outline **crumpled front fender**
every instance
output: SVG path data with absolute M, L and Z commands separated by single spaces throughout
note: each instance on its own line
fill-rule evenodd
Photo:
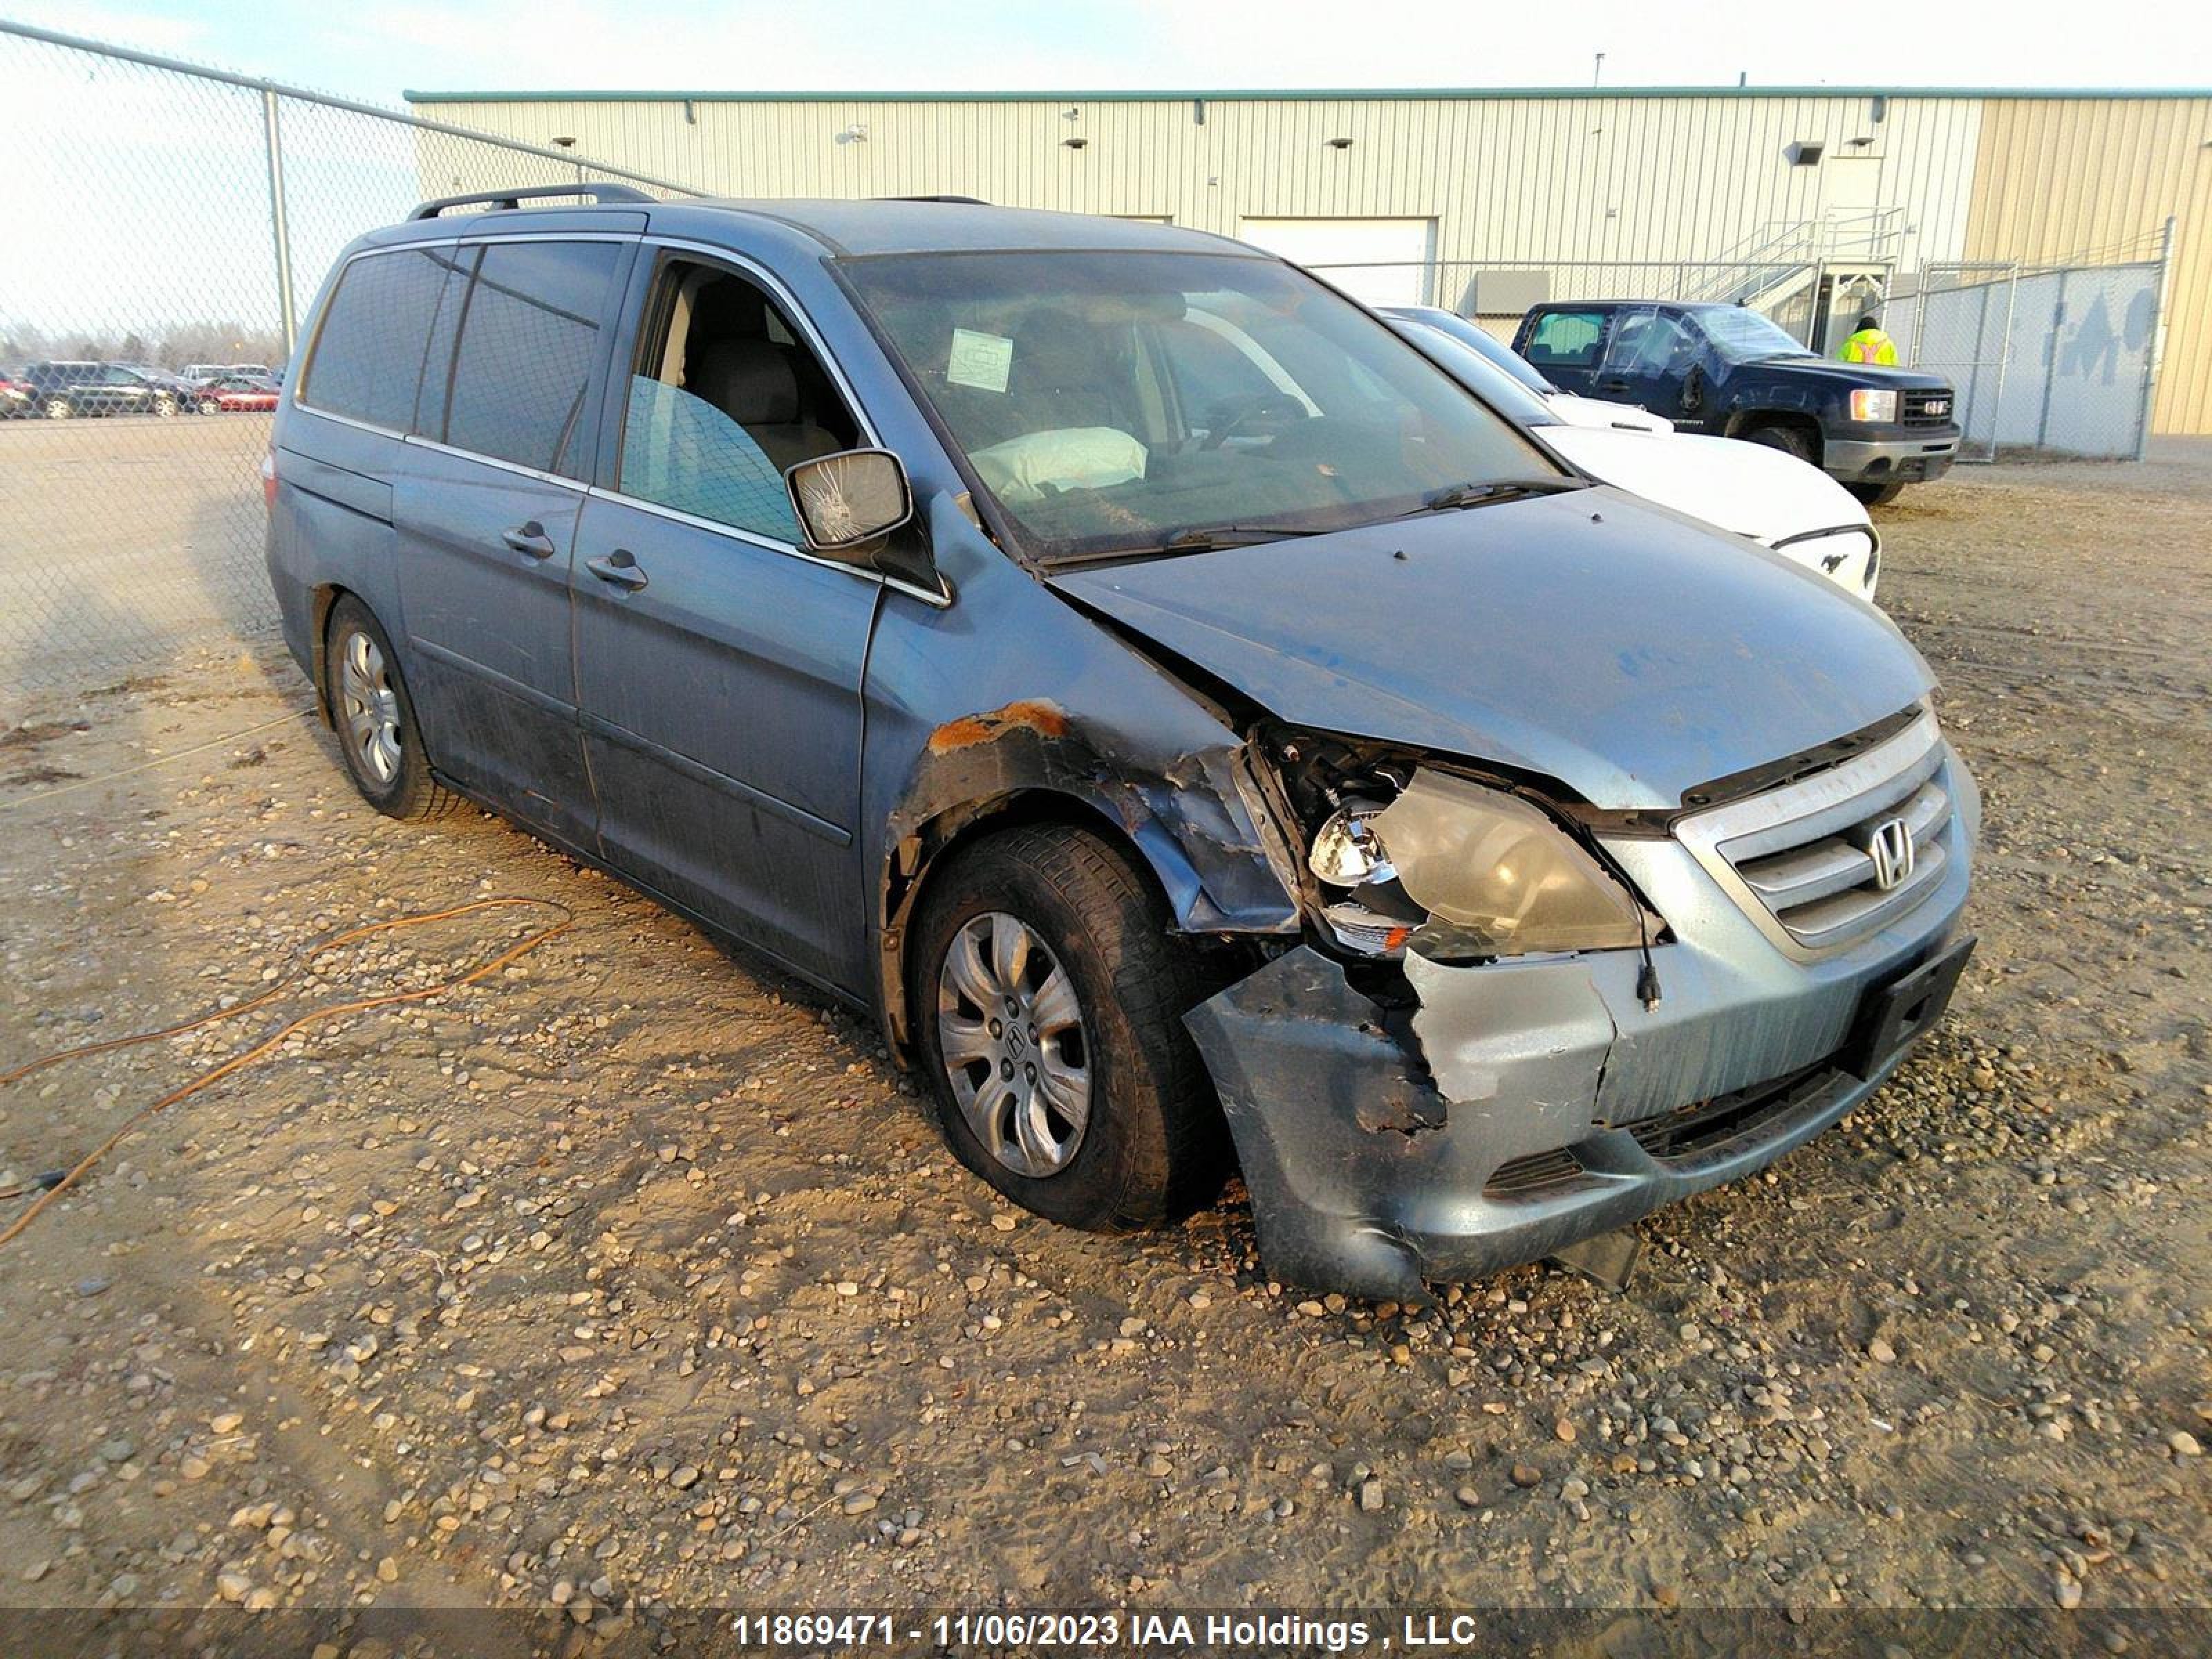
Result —
M 1572 960 L 1502 965 L 1422 988 L 1426 963 L 1409 956 L 1408 971 L 1423 1000 L 1413 1011 L 1385 1012 L 1349 983 L 1340 965 L 1303 945 L 1192 1011 L 1185 1019 L 1216 1084 L 1250 1194 L 1262 1258 L 1273 1279 L 1406 1303 L 1425 1299 L 1417 1236 L 1462 1231 L 1492 1173 L 1512 1158 L 1578 1140 L 1589 1131 L 1615 1027 L 1584 966 Z

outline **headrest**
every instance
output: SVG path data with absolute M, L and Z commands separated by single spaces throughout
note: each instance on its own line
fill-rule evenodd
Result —
M 795 422 L 799 413 L 798 387 L 784 350 L 763 338 L 724 338 L 705 344 L 687 370 L 685 390 L 716 406 L 740 425 L 785 425 Z

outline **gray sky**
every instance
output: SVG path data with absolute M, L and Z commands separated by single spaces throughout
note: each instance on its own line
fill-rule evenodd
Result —
M 1580 0 L 1553 7 L 1443 0 L 840 0 L 832 7 L 794 0 L 365 0 L 329 6 L 281 0 L 0 0 L 14 19 L 378 101 L 396 101 L 402 88 L 1024 89 L 1588 85 L 1600 50 L 1605 82 L 1620 85 L 1760 83 L 2173 87 L 2212 82 L 2212 9 L 2197 0 L 2012 0 L 1826 9 L 1826 28 L 1804 6 L 1712 0 Z

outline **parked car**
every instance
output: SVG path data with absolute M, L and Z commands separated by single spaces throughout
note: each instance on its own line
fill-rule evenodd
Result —
M 27 365 L 24 372 L 36 413 L 57 420 L 76 416 L 135 413 L 173 416 L 187 406 L 186 395 L 173 385 L 119 364 L 77 360 L 42 362 Z
M 181 375 L 150 364 L 137 362 L 126 362 L 116 365 L 157 390 L 167 393 L 179 412 L 198 412 L 199 384 Z
M 1579 427 L 1663 432 L 1673 431 L 1673 422 L 1638 407 L 1577 396 L 1565 392 L 1543 376 L 1516 352 L 1472 320 L 1440 307 L 1382 307 L 1382 314 L 1401 322 L 1416 323 L 1449 337 L 1548 405 L 1557 421 Z
M 1512 356 L 1493 340 L 1489 352 L 1471 349 L 1460 331 L 1446 331 L 1412 308 L 1385 310 L 1394 327 L 1458 379 L 1588 476 L 1729 530 L 1825 576 L 1849 592 L 1872 601 L 1878 579 L 1880 541 L 1865 506 L 1815 467 L 1773 449 L 1666 430 L 1601 426 L 1568 420 L 1561 404 L 1616 408 L 1579 398 L 1544 398 L 1501 366 L 1498 357 Z
M 1547 378 L 1571 392 L 1635 404 L 1668 416 L 1680 430 L 1758 441 L 1820 467 L 1869 505 L 1884 505 L 1910 483 L 1934 481 L 1951 469 L 1960 438 L 1953 387 L 1943 376 L 1922 371 L 1846 363 L 1814 356 L 1770 318 L 1734 305 L 1649 301 L 1549 302 L 1524 314 L 1513 347 Z
M 270 568 L 286 633 L 362 796 L 390 816 L 425 817 L 464 794 L 877 1018 L 964 1163 L 1013 1202 L 1068 1224 L 1126 1231 L 1187 1212 L 1241 1164 L 1269 1276 L 1382 1298 L 1540 1255 L 1771 1162 L 1866 1099 L 1940 1014 L 1973 945 L 1959 929 L 1979 817 L 1974 785 L 1938 727 L 1927 665 L 1881 614 L 1680 514 L 1578 477 L 1367 310 L 1257 249 L 1160 225 L 938 201 L 675 202 L 595 185 L 593 206 L 529 208 L 533 191 L 434 204 L 351 245 L 325 283 L 266 465 Z
M 0 418 L 14 418 L 34 412 L 34 392 L 33 387 L 16 371 L 0 371 Z
M 179 373 L 185 380 L 201 382 L 233 375 L 242 375 L 277 381 L 282 378 L 265 365 L 245 363 L 229 364 L 196 363 L 185 366 Z
M 246 411 L 270 411 L 277 408 L 282 389 L 273 381 L 262 377 L 242 374 L 223 374 L 202 382 L 194 392 L 195 406 L 201 414 Z

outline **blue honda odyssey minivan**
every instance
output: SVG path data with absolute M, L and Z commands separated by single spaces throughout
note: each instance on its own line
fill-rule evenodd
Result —
M 1018 1205 L 1085 1229 L 1138 1229 L 1187 1213 L 1241 1169 L 1273 1276 L 1384 1298 L 1548 1254 L 1776 1159 L 1866 1099 L 1940 1015 L 1972 945 L 1959 927 L 1979 815 L 1974 785 L 1938 727 L 1928 667 L 1886 617 L 1779 556 L 1589 480 L 1323 281 L 1236 241 L 1176 228 L 949 200 L 659 202 L 617 185 L 434 202 L 348 247 L 325 284 L 272 440 L 268 560 L 289 638 L 363 796 L 401 817 L 471 799 L 877 1018 L 965 1164 Z

